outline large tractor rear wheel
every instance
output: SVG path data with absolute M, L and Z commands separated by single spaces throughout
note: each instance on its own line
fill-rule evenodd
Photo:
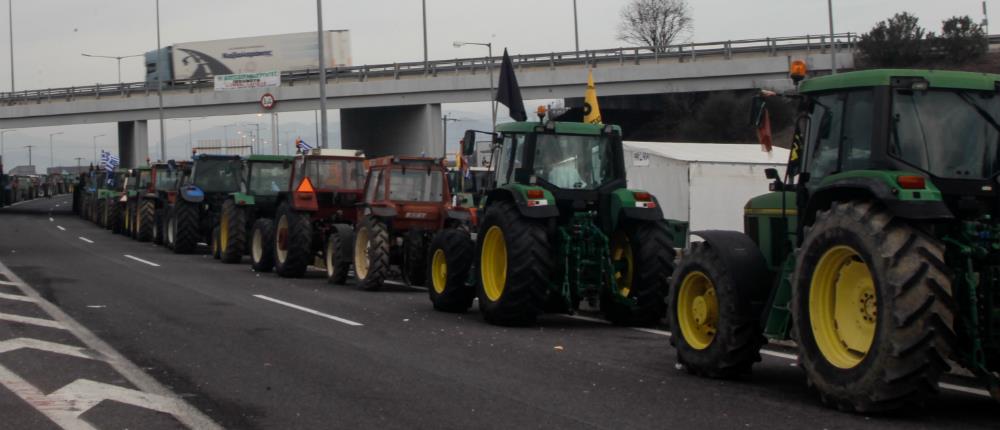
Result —
M 467 283 L 475 252 L 475 245 L 467 231 L 452 228 L 439 231 L 433 238 L 429 249 L 430 263 L 427 268 L 426 278 L 430 280 L 429 298 L 436 310 L 447 312 L 464 312 L 469 309 L 475 297 L 475 288 Z
M 522 217 L 513 202 L 503 201 L 489 208 L 478 235 L 479 277 L 477 292 L 480 308 L 487 322 L 502 325 L 523 325 L 533 323 L 543 310 L 553 266 L 551 247 L 543 223 L 535 220 Z
M 212 230 L 210 241 L 210 252 L 213 258 L 217 260 L 221 258 L 220 237 L 220 226 L 215 226 Z
M 386 227 L 378 218 L 364 218 L 355 236 L 354 249 L 354 257 L 355 275 L 361 288 L 368 291 L 372 291 L 380 289 L 390 270 L 390 253 L 391 249 L 390 236 Z
M 138 202 L 135 231 L 136 231 L 136 239 L 141 242 L 147 242 L 153 239 L 155 226 L 155 202 L 148 199 L 143 199 Z
M 354 234 L 352 227 L 344 224 L 334 224 L 331 232 L 325 243 L 324 254 L 327 277 L 328 282 L 334 284 L 343 284 L 346 282 L 353 258 Z
M 220 222 L 220 237 L 219 241 L 222 263 L 233 264 L 241 262 L 246 249 L 246 215 L 243 209 L 237 205 L 234 199 L 228 199 L 223 203 Z
M 425 286 L 426 280 L 428 243 L 425 231 L 411 230 L 404 235 L 403 248 L 403 276 L 407 284 L 415 286 Z
M 298 278 L 303 276 L 312 258 L 312 228 L 309 214 L 296 211 L 287 203 L 283 203 L 277 210 L 277 223 L 275 227 L 275 272 L 282 277 Z
M 742 261 L 735 258 L 725 259 L 713 245 L 707 242 L 697 242 L 692 244 L 677 269 L 670 295 L 670 318 L 673 334 L 671 341 L 677 352 L 678 362 L 690 373 L 717 378 L 729 378 L 749 373 L 753 364 L 760 361 L 760 348 L 766 341 L 762 335 L 759 323 L 760 308 L 754 305 L 755 299 L 764 300 L 751 294 L 756 290 L 768 291 L 752 284 L 766 277 L 746 275 L 765 270 L 763 258 Z M 727 262 L 734 264 L 754 264 L 760 267 L 727 267 Z M 746 242 L 738 245 L 755 249 L 755 244 L 745 235 Z
M 255 221 L 252 229 L 251 238 L 251 258 L 253 271 L 262 272 L 269 272 L 273 270 L 274 266 L 274 248 L 275 242 L 273 224 L 272 220 L 262 218 Z
M 618 284 L 617 298 L 610 289 L 602 294 L 600 305 L 606 319 L 616 324 L 625 325 L 651 326 L 660 321 L 665 315 L 665 301 L 669 286 L 670 277 L 674 270 L 674 259 L 676 254 L 672 245 L 672 236 L 665 222 L 649 221 L 626 221 L 624 226 L 612 235 L 610 253 L 615 272 L 614 276 Z
M 107 199 L 99 199 L 97 205 L 97 220 L 96 222 L 98 226 L 103 228 L 107 225 L 108 213 L 107 203 Z
M 801 363 L 810 384 L 818 390 L 824 402 L 839 409 L 866 412 L 896 409 L 906 404 L 920 402 L 936 392 L 940 376 L 950 368 L 945 361 L 950 355 L 955 336 L 954 323 L 956 307 L 944 257 L 943 245 L 872 202 L 835 202 L 829 210 L 820 211 L 811 227 L 807 228 L 799 254 L 793 284 L 792 311 Z
M 121 203 L 116 202 L 112 206 L 110 212 L 110 229 L 113 234 L 123 234 L 123 224 L 125 216 L 124 216 Z
M 157 245 L 163 245 L 165 242 L 164 210 L 163 209 L 154 209 L 153 227 L 152 232 L 152 242 Z M 154 203 L 154 208 L 155 208 L 155 201 Z
M 177 254 L 185 254 L 193 252 L 196 248 L 199 241 L 199 209 L 197 204 L 191 203 L 184 201 L 178 201 L 174 207 L 172 216 L 173 236 L 173 251 Z

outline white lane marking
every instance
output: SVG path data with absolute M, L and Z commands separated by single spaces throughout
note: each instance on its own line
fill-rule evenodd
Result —
M 50 222 L 54 222 L 54 218 L 50 217 L 49 216 L 49 220 Z
M 668 337 L 672 336 L 672 333 L 669 331 L 655 329 L 640 327 L 630 327 L 634 330 Z
M 95 242 L 87 238 L 81 236 L 77 238 L 85 242 L 92 244 Z
M 57 225 L 57 228 L 62 231 L 66 231 L 66 228 L 65 228 L 61 226 Z
M 580 315 L 563 315 L 563 316 L 574 319 L 585 321 L 598 323 L 605 324 L 610 324 L 610 322 L 602 319 L 591 317 L 584 316 Z
M 130 255 L 125 254 L 124 257 L 155 267 L 160 267 L 160 265 L 156 263 L 146 260 Z
M 9 314 L 4 313 L 0 313 L 0 320 L 8 321 L 39 326 L 62 329 L 67 329 L 57 321 L 53 320 L 36 318 Z
M 34 300 L 29 297 L 21 295 L 10 294 L 0 293 L 0 299 L 28 302 L 34 302 Z
M 61 324 L 58 328 L 66 329 L 75 335 L 85 345 L 143 393 L 156 396 L 169 401 L 162 408 L 150 407 L 170 414 L 188 428 L 195 429 L 222 430 L 222 428 L 203 413 L 190 405 L 127 359 L 108 344 L 70 317 L 58 307 L 41 297 L 39 293 L 0 262 L 0 273 L 15 283 L 25 295 L 35 300 L 39 307 Z M 78 408 L 79 391 L 97 391 L 91 387 L 85 386 L 81 389 L 78 381 L 58 391 L 68 390 L 77 396 L 76 401 L 72 398 L 50 395 L 46 396 L 35 387 L 4 367 L 0 365 L 0 384 L 5 386 L 65 429 L 92 429 L 92 426 L 76 418 L 87 410 Z M 142 397 L 124 401 L 121 397 L 125 392 L 118 391 L 105 395 L 105 398 L 131 404 L 145 401 Z M 134 390 L 129 390 L 129 396 L 138 396 Z M 68 421 L 63 418 L 73 418 Z
M 352 326 L 363 326 L 363 324 L 335 316 L 327 314 L 308 308 L 262 295 L 252 295 L 255 297 L 267 301 L 278 304 L 308 313 Z
M 85 348 L 40 340 L 28 338 L 16 338 L 0 342 L 0 354 L 21 349 L 32 349 L 87 359 L 99 359 L 89 350 Z
M 404 282 L 393 280 L 385 280 L 384 283 L 390 285 L 406 287 L 416 290 L 424 291 L 428 291 L 428 288 L 419 286 L 408 285 Z
M 780 352 L 769 350 L 763 349 L 759 352 L 762 354 L 785 359 L 796 361 L 798 360 L 798 355 Z
M 47 398 L 65 401 L 75 405 L 76 417 L 78 417 L 101 402 L 108 400 L 179 416 L 189 406 L 178 398 L 158 395 L 85 379 L 78 379 L 73 382 L 48 395 Z
M 15 282 L 5 281 L 0 281 L 0 285 L 11 286 L 19 286 L 19 284 Z
M 951 390 L 956 391 L 987 397 L 991 396 L 987 390 L 967 387 L 941 382 L 943 383 L 939 383 L 939 387 L 943 389 Z

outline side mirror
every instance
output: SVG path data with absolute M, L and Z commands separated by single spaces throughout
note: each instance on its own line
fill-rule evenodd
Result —
M 772 180 L 776 180 L 780 179 L 779 176 L 777 169 L 773 168 L 769 168 L 765 169 L 765 175 L 767 179 Z
M 476 132 L 473 130 L 466 130 L 462 142 L 462 154 L 465 156 L 472 156 L 475 152 Z

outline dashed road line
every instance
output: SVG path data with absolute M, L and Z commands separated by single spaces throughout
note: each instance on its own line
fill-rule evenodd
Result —
M 0 353 L 4 353 L 24 349 L 31 349 L 50 352 L 64 355 L 87 359 L 100 359 L 100 357 L 95 356 L 91 351 L 85 348 L 29 338 L 16 338 L 0 342 Z
M 17 301 L 30 302 L 34 302 L 34 300 L 29 297 L 21 295 L 12 294 L 0 293 L 0 299 Z
M 0 313 L 0 320 L 21 323 L 51 328 L 66 329 L 64 326 L 57 321 L 53 320 L 28 317 L 4 313 Z
M 294 309 L 318 316 L 352 326 L 363 326 L 362 323 L 357 322 L 331 315 L 318 311 L 281 300 L 262 295 L 253 295 L 253 297 L 288 307 Z
M 9 286 L 19 286 L 21 285 L 16 282 L 8 281 L 4 281 L 0 280 L 0 285 Z
M 388 285 L 400 286 L 422 291 L 428 291 L 428 288 L 419 286 L 409 285 L 404 282 L 393 280 L 385 280 L 384 283 Z
M 991 396 L 988 390 L 972 388 L 953 384 L 945 383 L 939 383 L 939 387 L 943 389 L 952 390 L 985 397 L 991 397 Z
M 85 242 L 92 244 L 95 242 L 87 238 L 81 236 L 77 238 Z
M 62 231 L 66 231 L 66 228 L 65 228 L 61 226 L 57 225 L 57 228 Z
M 49 217 L 49 221 L 52 222 L 54 222 L 54 218 L 53 217 Z
M 124 257 L 155 267 L 160 267 L 160 265 L 156 263 L 146 260 L 130 255 L 125 254 Z

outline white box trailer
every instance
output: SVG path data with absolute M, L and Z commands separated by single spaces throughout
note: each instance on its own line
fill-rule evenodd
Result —
M 170 48 L 173 80 L 203 79 L 218 75 L 278 71 L 315 70 L 319 68 L 318 59 L 318 40 L 316 32 L 297 33 L 183 43 L 177 43 Z M 325 62 L 327 68 L 351 66 L 350 34 L 348 30 L 329 30 L 324 33 Z
M 776 168 L 783 176 L 789 154 L 789 150 L 775 147 L 770 153 L 763 151 L 757 144 L 731 144 L 644 142 L 626 141 L 623 146 L 629 188 L 646 190 L 658 198 L 665 218 L 690 222 L 689 231 L 710 230 L 730 230 L 743 231 L 743 209 L 748 199 L 768 192 L 770 182 L 765 176 L 765 168 Z

